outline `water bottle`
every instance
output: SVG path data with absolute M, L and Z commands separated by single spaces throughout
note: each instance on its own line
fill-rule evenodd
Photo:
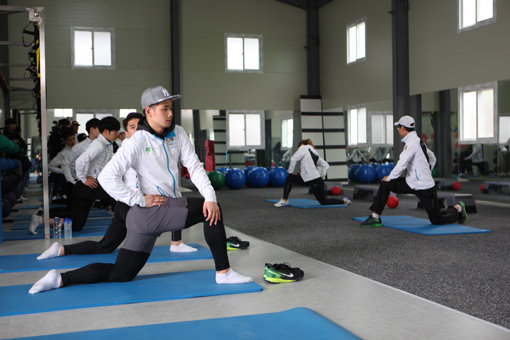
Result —
M 61 239 L 61 227 L 60 218 L 58 217 L 54 217 L 54 223 L 53 221 L 54 229 L 54 238 L 57 239 Z
M 67 240 L 71 240 L 72 238 L 72 220 L 69 218 L 65 218 L 64 221 L 64 239 Z

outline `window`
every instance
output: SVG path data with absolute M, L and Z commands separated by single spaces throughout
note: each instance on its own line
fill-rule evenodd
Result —
M 226 71 L 249 72 L 258 72 L 262 70 L 261 52 L 262 44 L 262 36 L 248 35 L 238 35 L 228 34 L 225 36 L 226 42 Z
M 292 118 L 290 119 L 283 119 L 282 122 L 282 131 L 281 144 L 282 148 L 292 148 L 293 144 L 293 120 Z
M 366 19 L 361 19 L 361 20 L 352 24 L 347 27 L 347 64 L 352 63 L 366 58 Z
M 72 46 L 73 50 L 72 57 L 73 58 L 72 63 L 73 68 L 91 68 L 114 69 L 114 54 L 113 43 L 114 33 L 113 29 L 81 28 L 72 28 Z
M 264 131 L 264 113 L 259 111 L 247 112 L 238 112 L 232 111 L 227 113 L 227 144 L 228 149 L 261 149 L 265 147 L 263 131 Z
M 371 113 L 371 145 L 393 145 L 393 117 L 392 113 Z
M 499 144 L 502 145 L 509 145 L 510 143 L 510 116 L 502 116 L 500 117 L 499 118 Z
M 459 125 L 460 129 L 459 138 L 460 143 L 480 142 L 482 141 L 496 143 L 497 122 L 496 103 L 497 83 L 490 83 L 488 84 L 462 88 L 459 88 Z
M 351 146 L 367 143 L 367 124 L 366 107 L 353 107 L 348 110 L 348 144 Z
M 119 117 L 122 118 L 126 118 L 128 114 L 132 112 L 136 112 L 136 109 L 120 109 L 119 112 Z
M 55 110 L 54 108 L 54 117 L 60 117 L 64 118 L 69 117 L 73 117 L 73 109 L 60 109 L 56 108 Z
M 85 133 L 87 134 L 86 128 L 86 124 L 90 119 L 95 118 L 99 119 L 100 120 L 105 117 L 112 116 L 114 116 L 110 113 L 77 113 L 76 116 L 75 120 L 80 124 L 78 131 L 78 133 Z
M 495 0 L 459 0 L 458 6 L 459 8 L 459 30 L 462 30 L 474 28 L 485 25 L 490 24 L 495 22 Z

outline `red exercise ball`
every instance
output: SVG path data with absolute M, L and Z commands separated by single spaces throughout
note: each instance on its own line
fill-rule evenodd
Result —
M 333 195 L 337 195 L 337 196 L 341 194 L 342 191 L 340 187 L 338 186 L 333 186 L 331 190 L 331 194 Z
M 390 208 L 396 208 L 398 206 L 399 202 L 398 198 L 395 196 L 389 196 L 388 200 L 387 201 L 387 206 Z
M 461 189 L 461 183 L 459 182 L 454 182 L 452 185 L 452 189 L 458 191 Z

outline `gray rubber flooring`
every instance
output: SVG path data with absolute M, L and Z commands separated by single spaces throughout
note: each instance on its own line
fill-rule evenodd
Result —
M 492 203 L 477 204 L 478 213 L 469 215 L 468 226 L 491 229 L 493 233 L 437 236 L 424 236 L 386 228 L 364 230 L 351 218 L 369 215 L 370 200 L 353 200 L 353 204 L 347 208 L 309 209 L 285 208 L 275 208 L 263 199 L 281 197 L 282 188 L 243 188 L 239 190 L 231 190 L 225 187 L 216 192 L 225 213 L 226 224 L 232 228 L 315 259 L 366 277 L 502 326 L 510 329 L 510 196 L 506 192 L 487 195 L 479 192 L 480 181 L 462 182 L 462 193 L 472 193 L 477 200 L 496 202 L 497 206 L 487 205 Z M 409 215 L 427 219 L 424 209 L 417 209 L 417 198 L 399 195 L 400 205 L 395 209 L 386 209 L 384 215 Z M 305 187 L 296 187 L 291 194 L 291 198 L 313 198 Z M 345 193 L 352 198 L 353 186 L 345 186 Z

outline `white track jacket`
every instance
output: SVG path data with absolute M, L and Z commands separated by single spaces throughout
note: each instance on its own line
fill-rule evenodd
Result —
M 421 190 L 430 189 L 436 185 L 431 173 L 431 168 L 433 168 L 436 162 L 436 158 L 432 151 L 427 148 L 426 150 L 430 161 L 430 166 L 426 158 L 424 153 L 420 145 L 420 140 L 415 131 L 411 131 L 402 140 L 405 144 L 404 148 L 400 155 L 397 163 L 389 175 L 388 180 L 399 178 L 404 171 L 407 170 L 405 179 L 410 188 L 417 190 Z
M 88 137 L 72 147 L 72 151 L 66 154 L 66 156 L 62 164 L 62 169 L 67 181 L 74 184 L 77 178 L 76 174 L 75 163 L 76 159 L 85 151 L 92 142 L 92 140 Z
M 97 179 L 99 174 L 107 163 L 110 161 L 113 155 L 113 148 L 112 143 L 107 140 L 101 133 L 78 158 L 75 163 L 76 172 L 77 178 L 84 183 L 89 176 Z
M 311 152 L 318 156 L 319 156 L 316 150 L 312 146 L 308 145 L 301 145 L 291 158 L 288 173 L 293 173 L 297 162 L 300 161 L 300 175 L 304 182 L 308 182 L 317 178 L 326 176 L 329 165 L 325 160 L 319 157 L 317 164 L 317 166 L 315 164 L 310 153 Z M 320 173 L 317 167 L 320 167 L 322 170 Z
M 103 189 L 112 197 L 130 206 L 138 205 L 144 208 L 145 204 L 144 195 L 153 194 L 176 198 L 182 197 L 178 181 L 180 163 L 188 169 L 192 181 L 206 201 L 216 201 L 216 195 L 202 164 L 199 160 L 191 143 L 184 129 L 180 126 L 176 125 L 174 129 L 166 134 L 163 139 L 150 132 L 145 125 L 146 124 L 138 126 L 138 131 L 131 137 L 125 140 L 112 159 L 104 168 L 100 174 L 98 179 Z M 133 168 L 138 176 L 139 192 L 134 192 L 121 180 L 128 168 Z

